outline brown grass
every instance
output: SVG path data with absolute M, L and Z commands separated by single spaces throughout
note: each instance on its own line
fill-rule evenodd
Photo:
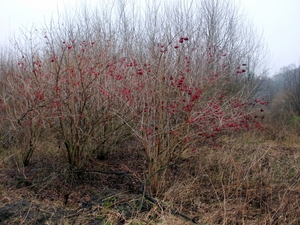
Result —
M 62 216 L 55 218 L 55 213 L 46 224 L 89 224 L 97 219 L 105 224 L 194 224 L 190 221 L 187 221 L 180 216 L 172 214 L 174 210 L 197 220 L 202 224 L 300 224 L 300 154 L 299 137 L 295 135 L 285 139 L 271 139 L 269 134 L 265 131 L 266 137 L 259 133 L 248 133 L 238 136 L 226 136 L 221 139 L 222 147 L 216 151 L 206 146 L 199 147 L 196 152 L 186 151 L 178 163 L 173 165 L 166 170 L 161 185 L 164 192 L 159 196 L 157 204 L 151 203 L 139 193 L 141 183 L 147 175 L 145 160 L 145 156 L 138 142 L 131 142 L 123 149 L 110 153 L 107 159 L 101 161 L 91 160 L 88 169 L 111 171 L 130 171 L 130 176 L 107 175 L 94 173 L 87 173 L 81 178 L 66 172 L 66 165 L 63 158 L 57 151 L 43 145 L 45 151 L 39 150 L 34 155 L 32 163 L 27 168 L 22 168 L 19 163 L 16 150 L 12 151 L 2 150 L 0 163 L 1 167 L 1 180 L 0 193 L 2 207 L 21 200 L 26 199 L 37 204 L 45 204 L 61 211 Z M 73 217 L 68 214 L 68 210 L 74 210 L 77 214 Z M 84 208 L 82 203 L 91 204 L 90 208 Z M 26 225 L 26 214 L 20 212 Z M 28 221 L 32 221 L 32 213 L 28 213 Z M 67 204 L 64 204 L 66 194 L 68 195 Z

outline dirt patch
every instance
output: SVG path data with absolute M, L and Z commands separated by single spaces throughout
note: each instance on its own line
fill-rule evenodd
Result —
M 141 149 L 136 148 L 131 150 L 111 152 L 106 159 L 99 160 L 91 158 L 84 169 L 79 170 L 70 168 L 62 162 L 60 158 L 53 159 L 53 155 L 45 155 L 33 158 L 32 162 L 25 168 L 14 166 L 3 165 L 0 176 L 1 186 L 0 224 L 7 224 L 101 224 L 114 214 L 114 220 L 119 224 L 124 224 L 125 221 L 135 217 L 138 213 L 147 212 L 151 209 L 152 204 L 144 199 L 140 192 L 146 166 L 146 157 Z
M 113 190 L 106 196 L 101 198 L 95 195 L 87 201 L 81 202 L 77 208 L 56 205 L 58 203 L 51 204 L 35 200 L 20 199 L 4 205 L 5 206 L 0 207 L 0 223 L 3 224 L 62 224 L 68 223 L 75 224 L 101 224 L 105 220 L 109 213 L 114 212 L 119 218 L 119 224 L 124 224 L 125 221 L 136 216 L 136 214 L 145 211 L 150 211 L 151 205 L 146 202 L 143 202 L 140 196 L 124 194 L 115 190 Z
M 4 206 L 0 207 L 0 220 L 1 224 L 46 224 L 47 221 L 59 221 L 71 215 L 77 214 L 75 210 L 65 210 L 60 208 L 48 206 L 24 199 L 10 203 Z

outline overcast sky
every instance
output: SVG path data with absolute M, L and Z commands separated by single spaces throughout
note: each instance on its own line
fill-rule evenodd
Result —
M 288 66 L 290 64 L 300 65 L 300 0 L 233 0 L 241 3 L 241 6 L 247 14 L 248 18 L 253 21 L 254 25 L 262 32 L 269 50 L 268 56 L 270 61 L 270 65 L 272 68 L 271 73 L 274 73 L 284 66 Z M 14 34 L 18 35 L 19 28 L 23 26 L 29 28 L 31 27 L 33 23 L 37 25 L 43 24 L 44 19 L 49 20 L 51 16 L 56 14 L 57 9 L 61 9 L 67 4 L 73 4 L 83 2 L 80 0 L 0 0 L 0 45 L 4 45 L 8 43 L 10 36 Z M 88 2 L 96 1 L 98 0 L 88 0 Z

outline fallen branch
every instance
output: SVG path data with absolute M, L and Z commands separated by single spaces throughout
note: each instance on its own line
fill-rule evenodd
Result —
M 77 169 L 73 169 L 75 170 L 71 170 L 70 172 L 75 173 L 97 173 L 106 174 L 121 175 L 129 174 L 129 172 L 127 171 L 109 171 L 95 170 L 91 170 Z

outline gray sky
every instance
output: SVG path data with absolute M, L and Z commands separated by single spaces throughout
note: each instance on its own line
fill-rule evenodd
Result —
M 300 0 L 233 0 L 241 3 L 241 6 L 247 14 L 248 18 L 253 21 L 254 25 L 262 32 L 269 51 L 268 58 L 272 67 L 271 74 L 277 71 L 283 66 L 295 63 L 298 67 L 300 63 Z M 44 22 L 44 18 L 48 21 L 51 17 L 51 15 L 56 15 L 57 9 L 61 9 L 66 5 L 70 5 L 81 2 L 81 0 L 0 0 L 0 45 L 4 45 L 8 43 L 9 37 L 14 34 L 18 35 L 19 28 L 23 26 L 29 28 L 31 27 L 33 23 L 38 26 Z M 90 0 L 87 2 L 97 2 L 97 0 Z

